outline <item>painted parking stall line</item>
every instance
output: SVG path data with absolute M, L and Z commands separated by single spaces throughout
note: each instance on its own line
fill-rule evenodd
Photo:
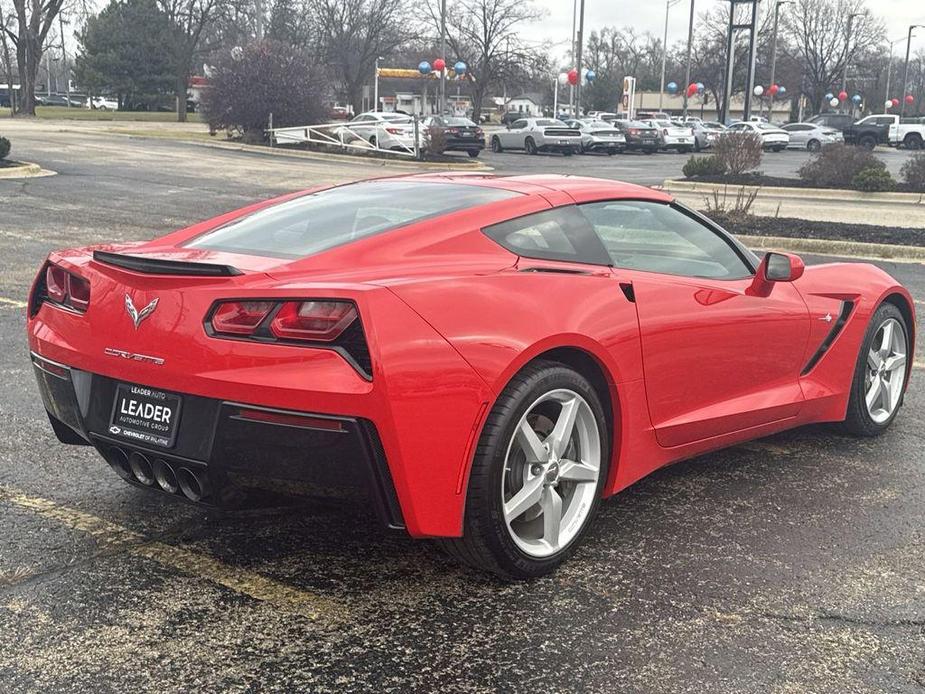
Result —
M 23 301 L 12 299 L 4 297 L 0 297 L 0 306 L 6 307 L 19 308 L 26 308 L 28 304 Z
M 0 484 L 0 500 L 34 513 L 43 518 L 57 522 L 69 528 L 89 535 L 103 548 L 109 550 L 121 550 L 133 555 L 145 558 L 188 575 L 208 580 L 238 593 L 285 611 L 323 622 L 340 622 L 347 617 L 348 608 L 335 601 L 272 579 L 258 573 L 227 564 L 203 553 L 157 541 L 149 541 L 140 533 L 80 510 L 65 506 L 45 498 L 28 495 L 15 489 Z

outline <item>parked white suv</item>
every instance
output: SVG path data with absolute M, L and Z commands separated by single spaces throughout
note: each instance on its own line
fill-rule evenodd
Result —
M 92 107 L 92 108 L 103 111 L 112 110 L 118 110 L 118 101 L 110 97 L 98 96 L 96 97 L 92 97 L 88 102 L 88 108 Z

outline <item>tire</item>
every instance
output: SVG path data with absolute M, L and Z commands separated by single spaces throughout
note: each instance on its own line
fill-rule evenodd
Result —
M 491 148 L 492 152 L 496 153 L 500 153 L 504 151 L 501 145 L 500 138 L 493 136 L 491 140 Z
M 602 489 L 608 473 L 610 446 L 604 411 L 596 392 L 587 379 L 564 365 L 539 359 L 523 368 L 504 389 L 487 418 L 474 455 L 468 486 L 462 537 L 441 540 L 443 549 L 460 562 L 509 580 L 535 578 L 552 572 L 573 553 L 590 526 L 599 507 Z M 574 423 L 567 444 L 556 444 L 552 435 L 545 443 L 540 440 L 548 430 L 554 433 L 564 409 L 559 402 L 573 403 Z M 587 480 L 579 482 L 558 477 L 558 466 L 576 451 L 580 441 L 582 465 L 563 466 L 570 476 L 579 474 Z M 526 493 L 527 499 L 518 511 L 512 510 L 505 518 L 505 504 L 510 505 L 516 495 Z M 514 434 L 525 426 L 536 435 L 531 448 Z M 556 508 L 555 498 L 559 499 L 560 526 L 548 521 L 556 511 L 547 515 L 546 508 Z M 549 459 L 541 463 L 530 463 L 525 452 L 528 448 Z M 563 454 L 557 462 L 550 450 Z M 596 479 L 591 479 L 596 464 Z
M 655 154 L 655 150 L 650 148 L 648 148 L 643 150 L 644 154 L 649 155 Z
M 859 139 L 859 145 L 865 149 L 869 150 L 873 150 L 877 143 L 876 138 L 870 135 L 865 135 Z
M 468 150 L 467 153 L 470 158 L 476 158 L 479 156 L 480 152 L 479 150 Z
M 563 151 L 563 155 L 567 157 L 568 157 L 572 156 L 573 152 L 571 149 L 567 149 Z
M 369 140 L 368 140 L 371 145 L 378 148 L 378 141 L 377 137 L 375 135 L 371 136 L 370 136 Z
M 915 133 L 910 133 L 904 138 L 903 143 L 904 147 L 911 150 L 917 150 L 922 148 L 923 141 L 921 136 Z
M 536 144 L 532 137 L 527 137 L 524 144 L 524 148 L 527 154 L 536 155 L 538 151 Z
M 807 150 L 811 152 L 817 152 L 821 150 L 821 144 L 819 140 L 812 139 L 807 142 Z
M 908 374 L 909 334 L 905 319 L 897 307 L 890 303 L 882 303 L 872 316 L 862 342 L 853 377 L 846 418 L 841 427 L 852 435 L 870 437 L 880 435 L 890 426 L 902 405 L 905 385 Z M 895 347 L 902 351 L 902 363 L 895 361 L 893 355 L 883 359 L 886 350 L 882 349 L 884 326 L 890 324 L 894 337 L 888 351 L 892 353 Z M 876 368 L 881 384 L 879 398 L 873 398 L 874 407 L 868 406 L 867 397 L 873 386 L 872 374 Z M 883 366 L 876 366 L 876 360 L 871 362 L 870 350 L 876 348 Z M 892 369 L 885 368 L 892 362 L 899 365 Z M 895 337 L 900 328 L 901 336 Z M 888 374 L 889 380 L 884 380 Z

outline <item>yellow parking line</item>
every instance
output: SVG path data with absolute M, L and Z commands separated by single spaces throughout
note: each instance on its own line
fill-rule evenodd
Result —
M 142 534 L 82 511 L 58 504 L 50 500 L 25 494 L 4 486 L 0 486 L 0 499 L 71 528 L 89 535 L 106 549 L 121 549 L 134 555 L 143 557 L 186 574 L 205 579 L 252 598 L 304 616 L 329 622 L 345 617 L 346 608 L 332 600 L 274 580 L 255 572 L 226 564 L 212 557 L 190 550 L 156 541 L 149 543 Z
M 925 362 L 920 362 L 916 361 L 914 362 L 913 363 L 913 368 L 918 369 L 925 369 Z
M 28 304 L 25 302 L 13 299 L 6 298 L 4 297 L 0 297 L 0 304 L 14 307 L 19 308 L 25 308 Z

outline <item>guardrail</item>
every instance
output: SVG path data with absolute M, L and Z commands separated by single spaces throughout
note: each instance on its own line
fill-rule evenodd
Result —
M 322 124 L 280 128 L 271 128 L 267 130 L 272 144 L 300 144 L 309 143 L 337 148 L 346 151 L 381 152 L 416 159 L 420 158 L 422 147 L 422 129 L 419 119 L 415 116 L 395 116 L 389 113 L 389 119 L 384 121 L 337 122 Z

